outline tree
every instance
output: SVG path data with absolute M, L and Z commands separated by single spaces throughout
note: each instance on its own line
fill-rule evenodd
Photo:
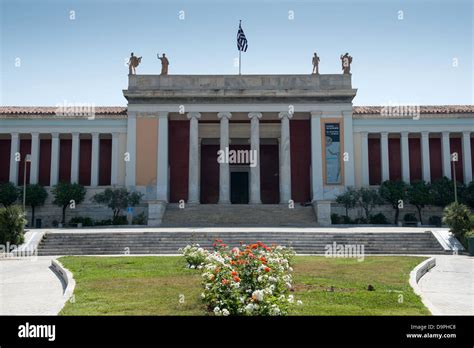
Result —
M 358 192 L 351 187 L 349 187 L 345 192 L 341 194 L 336 197 L 336 201 L 338 204 L 342 204 L 345 208 L 347 219 L 349 216 L 349 209 L 351 209 L 355 207 L 359 198 L 358 196 Z
M 62 223 L 65 224 L 65 220 L 66 210 L 68 206 L 73 205 L 77 205 L 83 202 L 86 192 L 85 188 L 81 185 L 76 183 L 72 184 L 70 183 L 62 182 L 53 187 L 52 193 L 54 197 L 53 205 L 54 204 L 62 207 Z
M 11 205 L 17 201 L 18 197 L 18 193 L 17 189 L 13 183 L 9 182 L 5 183 L 0 183 L 0 203 L 5 207 L 7 207 Z
M 24 213 L 22 207 L 18 206 L 11 205 L 5 208 L 0 208 L 0 244 L 4 245 L 8 242 L 12 244 L 19 245 L 24 242 L 24 228 L 26 221 Z
M 474 181 L 471 181 L 465 188 L 462 193 L 461 201 L 465 204 L 471 208 L 474 208 Z
M 48 196 L 46 189 L 42 185 L 38 184 L 30 184 L 26 186 L 25 204 L 31 206 L 32 211 L 32 215 L 31 226 L 34 226 L 35 210 L 36 207 L 44 205 L 45 202 Z M 17 194 L 21 195 L 23 191 L 19 189 Z
M 444 207 L 455 201 L 454 192 L 454 182 L 446 177 L 442 177 L 431 184 L 431 192 L 434 205 Z M 457 193 L 459 198 L 463 196 L 463 191 L 464 187 L 461 183 L 457 183 Z
M 427 205 L 432 204 L 433 198 L 430 185 L 425 182 L 426 181 L 420 180 L 422 181 L 417 181 L 410 185 L 407 189 L 407 199 L 409 203 L 415 206 L 418 212 L 419 218 L 420 223 L 423 224 L 422 219 L 422 209 Z
M 117 221 L 123 209 L 135 206 L 139 204 L 141 200 L 142 194 L 138 192 L 129 192 L 126 188 L 112 189 L 108 188 L 100 193 L 95 194 L 92 199 L 95 203 L 106 205 L 113 210 L 113 221 Z
M 451 231 L 455 236 L 457 238 L 461 240 L 466 232 L 470 230 L 472 226 L 472 220 L 471 213 L 468 207 L 462 204 L 454 202 L 449 205 L 444 209 L 443 214 L 443 222 L 449 226 Z
M 380 196 L 395 209 L 395 213 L 394 224 L 398 223 L 399 214 L 399 210 L 403 205 L 406 198 L 406 184 L 402 181 L 393 181 L 387 180 L 382 183 L 379 189 Z
M 370 220 L 372 209 L 378 204 L 383 203 L 381 198 L 377 190 L 369 188 L 361 187 L 358 192 L 358 203 L 365 213 L 366 219 L 368 221 Z

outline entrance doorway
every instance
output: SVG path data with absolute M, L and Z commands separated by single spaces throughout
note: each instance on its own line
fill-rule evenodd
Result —
M 231 173 L 231 204 L 249 204 L 249 173 L 246 171 L 236 171 Z

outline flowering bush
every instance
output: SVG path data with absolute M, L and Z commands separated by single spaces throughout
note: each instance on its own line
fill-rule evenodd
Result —
M 249 245 L 243 245 L 230 249 L 218 239 L 214 245 L 215 251 L 206 256 L 202 277 L 204 292 L 200 295 L 210 311 L 217 315 L 286 315 L 291 306 L 295 303 L 294 295 L 288 294 L 292 288 L 292 281 L 290 259 L 294 254 L 291 249 L 280 246 L 268 247 L 260 242 Z M 301 300 L 296 302 L 301 305 Z
M 184 248 L 180 248 L 179 251 L 182 253 L 186 260 L 189 268 L 196 268 L 201 269 L 203 266 L 205 261 L 209 254 L 209 251 L 206 250 L 200 247 L 199 244 L 194 244 L 192 245 L 188 245 Z

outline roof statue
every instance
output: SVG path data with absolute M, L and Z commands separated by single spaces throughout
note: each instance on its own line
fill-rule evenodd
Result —
M 161 75 L 168 75 L 168 71 L 169 61 L 164 53 L 163 53 L 162 57 L 159 57 L 159 53 L 157 53 L 157 58 L 162 61 L 161 62 L 162 66 Z
M 129 66 L 129 75 L 136 74 L 136 67 L 140 64 L 142 57 L 136 57 L 132 51 L 130 56 L 128 64 Z
M 319 74 L 319 65 L 320 59 L 315 51 L 314 54 L 312 61 L 313 67 L 312 74 Z
M 340 56 L 341 61 L 342 65 L 342 69 L 344 74 L 350 74 L 350 69 L 352 61 L 352 57 L 348 54 L 350 53 L 345 53 L 345 54 Z

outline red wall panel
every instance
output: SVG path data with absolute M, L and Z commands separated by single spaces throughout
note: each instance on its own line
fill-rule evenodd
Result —
M 381 149 L 380 138 L 368 138 L 368 150 L 369 172 L 369 185 L 381 185 Z
M 397 181 L 402 180 L 401 167 L 401 157 L 400 138 L 389 138 L 388 141 L 389 163 L 389 179 L 392 181 Z
M 92 139 L 80 139 L 79 172 L 79 184 L 86 186 L 90 186 L 91 180 L 91 167 L 92 145 Z
M 60 139 L 59 167 L 59 182 L 65 182 L 69 183 L 71 178 L 71 171 L 72 149 L 72 139 Z
M 410 176 L 410 182 L 422 180 L 422 168 L 421 145 L 421 138 L 409 138 L 409 154 Z
M 21 139 L 20 142 L 20 148 L 21 160 L 19 164 L 18 181 L 18 186 L 23 186 L 24 180 L 24 172 L 25 158 L 27 154 L 31 154 L 31 139 Z M 30 162 L 27 162 L 26 173 L 26 182 L 28 185 L 30 178 Z
M 39 163 L 39 176 L 38 183 L 44 186 L 50 186 L 51 158 L 51 139 L 40 139 Z
M 189 162 L 189 121 L 178 121 L 169 121 L 169 150 L 170 172 L 170 202 L 175 203 L 181 200 L 187 201 L 188 199 Z
M 201 203 L 206 204 L 217 204 L 219 197 L 219 164 L 217 161 L 217 152 L 219 149 L 219 145 L 201 145 L 201 187 L 200 191 L 201 197 Z
M 455 152 L 459 153 L 458 154 L 458 161 L 454 163 L 455 167 L 456 179 L 458 182 L 463 183 L 464 179 L 463 175 L 462 144 L 462 139 L 460 138 L 450 138 L 450 152 L 451 154 Z M 453 163 L 452 162 L 450 163 L 451 167 L 451 177 L 454 179 Z
M 441 138 L 429 138 L 430 156 L 430 165 L 431 183 L 442 177 L 442 159 L 441 142 Z
M 107 186 L 111 184 L 111 167 L 112 145 L 112 139 L 100 139 L 99 144 L 100 147 L 99 152 L 99 186 Z
M 310 201 L 310 177 L 311 155 L 311 131 L 310 120 L 290 120 L 290 137 L 291 173 L 291 198 L 296 202 L 306 202 Z
M 0 139 L 0 183 L 7 182 L 9 181 L 10 161 L 11 139 Z
M 278 204 L 280 199 L 279 196 L 279 152 L 278 145 L 260 145 L 260 161 L 261 201 L 265 204 Z

